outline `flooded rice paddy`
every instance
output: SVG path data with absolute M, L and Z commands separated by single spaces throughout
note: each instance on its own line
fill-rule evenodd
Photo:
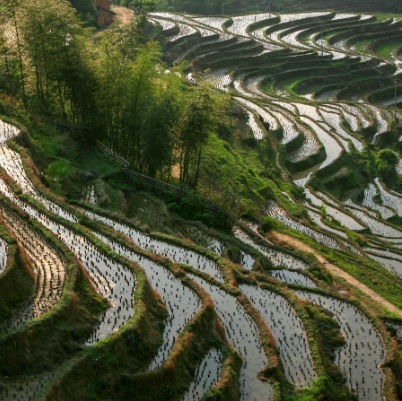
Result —
M 301 273 L 292 271 L 284 270 L 275 270 L 277 271 L 272 271 L 272 276 L 277 279 L 285 283 L 290 284 L 295 284 L 302 285 L 308 287 L 316 287 L 316 286 L 315 282 L 305 275 Z
M 263 318 L 272 334 L 280 351 L 280 355 L 284 368 L 287 379 L 298 387 L 309 387 L 316 376 L 314 364 L 309 347 L 308 338 L 302 322 L 289 302 L 282 296 L 266 290 L 257 287 L 246 285 L 242 285 L 238 288 L 247 296 Z
M 159 349 L 156 356 L 150 366 L 150 369 L 155 369 L 161 366 L 166 359 L 180 333 L 182 332 L 186 324 L 194 317 L 197 312 L 201 310 L 201 302 L 198 296 L 189 288 L 185 286 L 167 269 L 142 256 L 135 253 L 105 237 L 97 233 L 94 234 L 117 253 L 134 262 L 139 264 L 145 271 L 148 279 L 151 285 L 159 294 L 162 298 L 169 312 L 169 316 L 166 321 L 163 339 L 163 344 Z
M 228 294 L 223 290 L 194 275 L 189 275 L 193 279 L 207 291 L 211 297 L 214 303 L 216 312 L 224 327 L 228 340 L 233 346 L 236 351 L 243 359 L 243 363 L 240 375 L 240 379 L 241 401 L 273 401 L 273 389 L 270 383 L 261 381 L 257 376 L 260 371 L 268 366 L 268 361 L 261 343 L 257 326 L 238 301 L 232 296 Z
M 360 401 L 383 401 L 384 374 L 379 366 L 385 361 L 385 348 L 381 337 L 377 330 L 363 313 L 353 306 L 343 301 L 314 293 L 302 291 L 295 291 L 295 294 L 311 303 L 319 305 L 333 313 L 336 320 L 340 325 L 346 344 L 337 350 L 335 362 L 339 367 L 341 371 L 346 378 L 348 387 L 355 391 Z
M 157 240 L 145 235 L 134 229 L 125 225 L 87 210 L 83 212 L 92 219 L 100 222 L 127 236 L 129 238 L 136 244 L 145 250 L 151 251 L 156 254 L 164 256 L 180 264 L 186 264 L 203 271 L 207 273 L 219 281 L 224 281 L 223 274 L 215 262 L 208 258 L 193 251 L 186 249 Z
M 215 349 L 209 351 L 203 360 L 197 368 L 195 376 L 195 379 L 192 383 L 188 391 L 181 400 L 183 401 L 196 401 L 201 400 L 206 393 L 210 390 L 212 386 L 219 382 L 221 374 L 223 356 L 219 350 Z

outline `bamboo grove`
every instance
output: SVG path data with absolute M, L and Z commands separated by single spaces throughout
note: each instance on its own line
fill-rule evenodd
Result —
M 168 70 L 160 61 L 160 47 L 158 42 L 149 40 L 150 35 L 144 18 L 137 17 L 130 25 L 119 27 L 117 23 L 101 35 L 94 35 L 91 29 L 85 27 L 68 1 L 38 0 L 8 0 L 1 14 L 5 27 L 0 44 L 0 89 L 20 102 L 28 114 L 39 116 L 41 121 L 61 123 L 84 128 L 85 140 L 102 142 L 129 161 L 134 169 L 149 176 L 167 179 L 171 176 L 173 166 L 180 166 L 180 181 L 196 187 L 203 147 L 207 144 L 208 135 L 214 128 L 219 111 L 225 107 L 227 100 L 203 85 L 191 86 L 186 82 L 184 73 L 177 69 Z

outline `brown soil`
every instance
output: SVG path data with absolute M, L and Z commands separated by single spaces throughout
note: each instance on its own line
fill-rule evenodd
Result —
M 133 15 L 134 15 L 133 10 L 123 7 L 119 6 L 112 6 L 111 9 L 116 13 L 116 17 L 120 22 L 120 26 L 129 24 L 131 22 Z
M 307 245 L 300 241 L 285 234 L 272 231 L 269 236 L 273 240 L 280 243 L 291 245 L 295 249 L 313 254 L 322 265 L 332 274 L 339 277 L 344 280 L 349 284 L 357 288 L 390 311 L 397 313 L 402 319 L 402 311 L 391 303 L 383 298 L 374 291 L 335 265 L 330 263 L 325 259 L 316 251 Z

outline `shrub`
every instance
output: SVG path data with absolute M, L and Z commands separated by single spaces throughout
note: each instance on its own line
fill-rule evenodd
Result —
M 392 185 L 393 188 L 397 178 L 396 166 L 398 162 L 398 155 L 393 151 L 389 149 L 385 149 L 380 151 L 376 159 L 376 166 L 378 170 L 379 175 L 384 181 L 388 185 Z
M 279 228 L 279 224 L 277 220 L 268 216 L 265 216 L 262 220 L 261 228 L 265 233 L 270 231 L 275 230 Z

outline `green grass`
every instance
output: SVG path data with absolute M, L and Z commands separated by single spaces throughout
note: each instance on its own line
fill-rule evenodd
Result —
M 73 174 L 76 170 L 74 166 L 67 160 L 63 159 L 54 162 L 49 165 L 44 172 L 45 176 L 49 182 L 52 189 L 56 193 L 60 194 L 62 190 L 61 187 L 61 182 L 68 176 Z
M 392 13 L 369 13 L 373 15 L 377 18 L 377 21 L 375 22 L 382 22 L 388 19 L 389 18 L 400 18 L 401 16 L 400 14 Z
M 372 42 L 372 39 L 367 39 L 369 40 L 364 40 L 360 42 L 356 45 L 356 51 L 363 53 L 368 53 L 368 49 L 367 51 L 366 46 Z
M 393 50 L 397 47 L 401 46 L 402 45 L 402 41 L 396 41 L 398 42 L 394 42 L 381 46 L 380 46 L 374 50 L 376 54 L 380 56 L 388 59 L 393 60 Z
M 118 163 L 102 152 L 95 146 L 86 146 L 78 150 L 78 156 L 76 162 L 77 166 L 81 172 L 92 172 L 99 176 L 104 177 L 108 176 L 120 171 L 121 167 Z

